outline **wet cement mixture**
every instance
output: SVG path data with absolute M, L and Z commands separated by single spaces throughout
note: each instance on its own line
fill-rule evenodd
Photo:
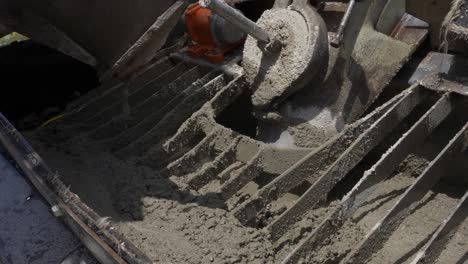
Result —
M 337 233 L 332 235 L 329 241 L 324 241 L 324 245 L 313 253 L 311 258 L 304 259 L 305 263 L 337 263 L 343 259 L 365 236 L 367 232 L 371 230 L 373 226 L 383 217 L 385 213 L 411 183 L 414 179 L 405 174 L 399 174 L 392 178 L 379 184 L 376 191 L 371 195 L 366 203 L 354 213 L 352 217 L 345 222 L 343 226 Z
M 398 229 L 392 235 L 382 249 L 373 256 L 370 263 L 381 263 L 387 261 L 394 263 L 410 263 L 415 256 L 420 244 L 424 244 L 450 212 L 450 210 L 456 206 L 458 199 L 453 198 L 444 193 L 439 193 L 431 191 L 424 197 L 419 206 L 410 216 L 403 221 Z
M 66 185 L 101 216 L 111 218 L 114 227 L 156 263 L 277 263 L 286 258 L 307 235 L 314 231 L 325 218 L 338 207 L 339 199 L 330 200 L 311 210 L 279 237 L 268 227 L 300 198 L 302 192 L 289 192 L 259 211 L 253 225 L 242 224 L 230 211 L 243 202 L 235 199 L 245 200 L 254 195 L 261 183 L 252 180 L 228 203 L 215 193 L 216 188 L 202 188 L 198 191 L 188 188 L 181 177 L 168 175 L 166 170 L 157 170 L 140 164 L 136 158 L 120 159 L 95 147 L 92 143 L 78 136 L 67 140 L 54 142 L 55 135 L 61 137 L 60 130 L 48 129 L 25 135 L 48 164 L 57 171 Z M 338 231 L 317 246 L 309 256 L 300 260 L 304 263 L 337 263 L 345 259 L 366 235 L 384 216 L 428 165 L 430 160 L 413 153 L 408 156 L 388 179 L 378 184 L 376 189 Z M 417 251 L 456 205 L 460 197 L 455 197 L 441 185 L 428 192 L 416 210 L 406 218 L 380 249 L 368 260 L 372 263 L 394 262 L 407 263 L 413 259 Z M 463 255 L 464 239 L 467 235 L 464 224 L 447 245 L 448 250 L 458 256 Z M 442 254 L 439 259 L 452 259 L 450 255 Z
M 104 220 L 111 219 L 114 228 L 156 263 L 279 263 L 291 256 L 341 204 L 340 199 L 349 192 L 364 174 L 360 169 L 368 169 L 385 153 L 376 154 L 379 147 L 385 147 L 395 140 L 388 136 L 380 139 L 372 134 L 379 130 L 370 125 L 387 116 L 378 118 L 371 114 L 356 124 L 347 126 L 327 121 L 336 117 L 318 107 L 313 113 L 324 113 L 310 118 L 301 110 L 296 113 L 304 118 L 282 127 L 283 131 L 277 144 L 269 144 L 236 132 L 218 123 L 220 114 L 226 109 L 247 89 L 243 77 L 229 78 L 224 75 L 209 76 L 204 84 L 187 88 L 172 108 L 164 109 L 157 121 L 143 115 L 134 124 L 114 127 L 114 115 L 119 113 L 121 106 L 116 89 L 84 106 L 85 112 L 71 113 L 70 120 L 25 135 L 36 150 L 58 174 L 63 182 Z M 410 154 L 389 178 L 378 183 L 374 191 L 349 218 L 344 219 L 341 227 L 324 235 L 325 239 L 306 249 L 308 253 L 298 262 L 307 263 L 338 263 L 346 258 L 386 214 L 433 159 Z M 417 210 L 404 221 L 384 244 L 369 260 L 374 263 L 408 261 L 449 213 L 459 199 L 432 188 Z M 276 67 L 290 66 L 290 60 L 298 64 L 297 70 L 267 77 L 253 93 L 253 109 L 264 106 L 269 99 L 281 96 L 284 90 L 272 91 L 271 87 L 285 86 L 300 75 L 300 54 L 291 54 L 306 43 L 290 41 L 302 33 L 291 32 L 286 23 L 279 23 L 268 29 L 279 31 L 290 45 L 283 48 L 281 56 L 285 56 Z M 167 92 L 184 79 L 180 74 L 187 65 L 180 63 L 166 70 L 173 75 L 173 84 L 159 87 L 149 85 L 136 89 L 130 95 L 133 118 L 143 108 L 154 109 Z M 111 143 L 93 138 L 94 131 L 106 132 L 109 128 L 116 129 Z M 266 69 L 260 69 L 245 60 L 243 66 L 255 76 Z M 459 251 L 459 237 L 455 237 L 449 247 L 455 252 Z M 318 124 L 332 124 L 337 133 L 330 133 L 328 128 Z M 279 10 L 282 19 L 289 18 L 289 11 Z M 305 24 L 293 25 L 296 30 L 306 30 Z M 107 100 L 110 105 L 102 110 L 99 104 Z M 374 146 L 366 151 L 364 142 Z M 301 20 L 298 12 L 293 19 Z M 264 17 L 274 16 L 266 11 Z M 238 208 L 245 210 L 236 215 Z
M 458 228 L 457 232 L 453 235 L 438 258 L 436 259 L 435 263 L 439 264 L 448 263 L 466 263 L 468 260 L 468 256 L 467 252 L 468 244 L 467 238 L 468 234 L 468 218 L 465 219 Z
M 340 203 L 339 198 L 330 196 L 329 200 L 311 209 L 279 236 L 270 226 L 298 201 L 311 184 L 306 184 L 301 191 L 291 191 L 272 201 L 255 216 L 254 224 L 246 224 L 232 214 L 232 210 L 254 195 L 263 186 L 256 175 L 230 200 L 224 200 L 216 192 L 220 184 L 215 182 L 197 190 L 187 185 L 186 173 L 178 173 L 179 169 L 186 171 L 198 170 L 221 153 L 207 149 L 197 164 L 190 163 L 190 168 L 164 168 L 158 170 L 142 165 L 140 160 L 131 156 L 122 159 L 102 150 L 79 135 L 65 140 L 61 130 L 52 128 L 24 134 L 39 154 L 56 170 L 65 184 L 103 218 L 111 218 L 114 228 L 157 263 L 278 263 L 283 260 L 336 209 Z M 428 165 L 430 159 L 414 153 L 408 156 L 396 169 L 393 176 L 378 184 L 374 191 L 349 219 L 344 221 L 343 226 L 316 247 L 309 256 L 299 261 L 305 263 L 337 263 L 345 259 L 367 234 L 384 216 Z M 388 240 L 369 260 L 374 264 L 388 261 L 405 263 L 411 260 L 420 248 L 457 203 L 460 197 L 454 197 L 440 188 L 433 188 L 420 203 L 418 209 L 405 219 Z M 252 157 L 260 149 L 265 149 L 267 145 L 260 147 L 250 139 L 234 140 L 242 156 Z M 463 238 L 467 236 L 465 227 L 461 229 L 447 246 L 449 251 L 459 255 L 463 247 Z M 216 138 L 212 146 L 231 144 L 224 130 Z M 323 141 L 315 134 L 302 133 L 303 142 Z M 278 157 L 263 162 L 271 170 L 281 164 Z M 239 160 L 231 165 L 233 171 L 243 166 Z M 265 175 L 267 182 L 279 175 Z M 292 150 L 288 157 L 299 154 Z M 441 259 L 451 258 L 442 254 Z
M 111 218 L 115 227 L 119 231 L 157 263 L 275 263 L 274 254 L 267 233 L 257 229 L 243 226 L 232 216 L 228 215 L 222 204 L 216 197 L 200 196 L 196 192 L 180 191 L 177 185 L 150 168 L 138 165 L 133 161 L 122 161 L 111 155 L 92 148 L 89 144 L 78 139 L 56 146 L 40 140 L 33 134 L 27 134 L 28 138 L 37 151 L 48 161 L 49 165 L 60 173 L 65 184 L 69 185 L 75 193 L 101 216 Z

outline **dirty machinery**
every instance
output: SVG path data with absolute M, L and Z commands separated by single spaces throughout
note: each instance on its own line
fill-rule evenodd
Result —
M 69 104 L 61 115 L 25 136 L 35 147 L 37 153 L 7 119 L 2 117 L 0 142 L 4 153 L 11 157 L 71 229 L 101 263 L 463 263 L 467 261 L 468 206 L 468 88 L 467 69 L 468 3 L 456 0 L 441 13 L 439 24 L 427 18 L 427 6 L 417 8 L 403 0 L 310 1 L 306 0 L 246 1 L 143 1 L 138 5 L 117 0 L 113 19 L 91 26 L 77 26 L 85 9 L 92 24 L 101 19 L 102 3 L 84 9 L 74 1 L 35 3 L 25 0 L 8 2 L 0 9 L 2 30 L 6 33 L 16 31 L 92 66 L 99 71 L 103 84 Z M 440 34 L 442 51 L 436 52 L 434 43 Z M 123 27 L 115 28 L 111 22 L 121 19 Z M 75 9 L 75 15 L 65 16 L 66 10 Z

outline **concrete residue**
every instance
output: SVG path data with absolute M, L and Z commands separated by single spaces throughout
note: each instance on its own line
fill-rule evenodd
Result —
M 177 185 L 150 168 L 138 165 L 132 160 L 123 161 L 96 149 L 88 142 L 78 139 L 59 146 L 53 146 L 41 141 L 34 135 L 28 135 L 29 139 L 51 166 L 60 172 L 63 181 L 84 201 L 100 215 L 110 217 L 116 229 L 147 254 L 157 263 L 274 263 L 274 253 L 267 233 L 251 228 L 243 226 L 223 209 L 223 203 L 215 197 L 203 196 L 193 192 L 179 190 Z
M 412 178 L 404 174 L 399 174 L 392 178 L 379 184 L 375 192 L 368 198 L 366 203 L 355 212 L 351 218 L 346 221 L 337 234 L 330 234 L 330 240 L 322 242 L 322 246 L 315 250 L 308 258 L 304 259 L 305 263 L 331 263 L 335 263 L 339 262 L 347 256 L 359 243 L 372 228 L 385 214 L 385 213 L 412 182 Z
M 171 200 L 161 201 L 157 199 L 147 198 L 144 202 L 144 206 L 149 216 L 142 221 L 136 221 L 128 223 L 117 223 L 117 229 L 123 233 L 157 263 L 262 263 L 274 261 L 273 252 L 269 250 L 271 246 L 266 235 L 252 228 L 243 227 L 233 219 L 227 216 L 226 211 L 221 209 L 214 209 L 208 210 L 194 203 L 183 205 Z
M 385 262 L 406 263 L 410 263 L 414 256 L 419 245 L 425 243 L 430 238 L 433 233 L 449 214 L 451 209 L 457 204 L 458 199 L 453 198 L 443 193 L 438 193 L 431 191 L 420 201 L 420 207 L 402 222 L 400 226 L 392 235 L 381 250 L 379 251 L 371 258 L 370 263 L 381 263 Z
M 338 201 L 326 201 L 314 209 L 306 208 L 309 212 L 280 232 L 269 227 L 296 203 L 311 186 L 307 184 L 299 189 L 283 191 L 278 198 L 268 198 L 266 204 L 259 207 L 251 222 L 245 223 L 235 217 L 232 212 L 246 200 L 256 196 L 258 192 L 308 155 L 314 149 L 302 148 L 279 149 L 240 135 L 216 123 L 214 116 L 233 100 L 229 95 L 227 100 L 216 96 L 184 123 L 173 137 L 164 143 L 166 154 L 183 153 L 159 171 L 139 164 L 135 157 L 129 156 L 123 160 L 101 150 L 91 142 L 77 136 L 63 143 L 50 142 L 57 136 L 50 131 L 27 135 L 35 148 L 62 176 L 63 181 L 102 217 L 110 217 L 113 226 L 136 246 L 157 263 L 276 263 L 282 260 L 317 228 L 327 215 L 336 208 Z M 428 160 L 414 154 L 401 163 L 394 176 L 378 185 L 376 189 L 336 233 L 330 234 L 314 248 L 307 249 L 312 253 L 302 259 L 303 263 L 332 263 L 341 261 L 348 255 L 382 217 L 427 165 Z M 424 221 L 431 213 L 423 208 L 423 214 L 412 215 L 407 219 L 412 232 L 417 232 L 418 241 L 406 236 L 409 230 L 397 230 L 386 246 L 375 255 L 373 261 L 381 263 L 408 253 L 397 250 L 393 243 L 401 238 L 411 244 L 423 241 L 425 235 L 418 228 L 433 230 L 442 218 Z M 297 169 L 302 181 L 315 172 L 322 164 L 331 162 L 354 142 L 357 136 L 345 131 L 346 135 L 327 152 L 307 162 L 307 168 Z M 437 194 L 436 204 L 426 204 L 432 210 L 438 210 L 440 216 L 445 215 L 448 208 L 452 208 L 456 201 L 444 194 Z M 312 147 L 323 145 L 321 137 L 303 127 L 302 136 L 294 135 L 296 139 L 303 136 L 303 144 Z M 189 183 L 200 175 L 209 178 L 209 182 L 201 188 L 192 188 Z M 235 90 L 222 89 L 219 93 L 238 94 Z M 270 188 L 272 194 L 283 185 Z M 200 138 L 195 134 L 201 131 L 204 137 Z M 423 224 L 414 228 L 414 223 Z M 404 222 L 401 228 L 407 228 Z
M 299 12 L 285 9 L 266 10 L 258 22 L 271 36 L 275 36 L 283 45 L 282 50 L 278 53 L 265 52 L 256 39 L 249 37 L 246 42 L 244 50 L 243 68 L 244 68 L 248 82 L 252 84 L 253 93 L 252 100 L 254 107 L 261 109 L 265 109 L 273 103 L 278 103 L 285 98 L 280 98 L 289 94 L 298 87 L 292 87 L 293 82 L 303 74 L 306 67 L 308 54 L 303 53 L 307 51 L 308 37 L 308 28 L 303 16 Z
M 276 242 L 276 246 L 277 254 L 279 259 L 283 259 L 294 249 L 295 245 L 299 244 L 301 240 L 309 234 L 318 226 L 328 213 L 334 209 L 338 203 L 338 201 L 333 201 L 328 204 L 313 210 L 313 211 L 308 214 L 300 221 L 293 226 L 289 232 L 284 235 Z
M 328 132 L 326 130 L 314 127 L 307 123 L 303 123 L 293 126 L 288 126 L 287 131 L 294 137 L 294 143 L 296 146 L 310 148 L 316 148 L 324 144 L 330 139 L 333 134 Z
M 402 162 L 397 170 L 400 172 L 408 172 L 412 175 L 410 176 L 416 177 L 420 175 L 422 173 L 429 163 L 427 159 L 411 154 Z
M 467 261 L 467 255 L 466 250 L 468 246 L 468 239 L 467 241 L 468 233 L 468 218 L 464 218 L 466 219 L 461 223 L 459 227 L 453 235 L 438 258 L 435 263 L 439 264 L 450 263 L 462 263 Z
M 367 129 L 380 119 L 392 104 L 387 105 L 353 125 L 345 126 L 333 112 L 321 113 L 314 107 L 314 118 L 295 119 L 290 117 L 286 118 L 287 123 L 277 124 L 282 130 L 277 144 L 266 144 L 228 128 L 218 122 L 221 115 L 247 90 L 243 77 L 237 77 L 232 80 L 225 76 L 213 76 L 206 84 L 182 94 L 180 100 L 162 111 L 158 117 L 147 119 L 144 114 L 131 125 L 139 130 L 128 128 L 103 145 L 78 128 L 64 136 L 60 126 L 28 135 L 35 148 L 52 167 L 60 172 L 63 181 L 105 220 L 100 224 L 107 225 L 109 218 L 113 227 L 157 263 L 277 263 L 292 255 L 306 263 L 336 263 L 344 259 L 359 244 L 427 165 L 427 160 L 413 154 L 406 159 L 392 177 L 378 184 L 372 194 L 365 198 L 349 219 L 336 215 L 342 205 L 337 199 L 351 189 L 361 175 L 360 170 L 371 166 L 373 157 L 364 154 L 374 149 L 378 137 L 379 142 L 392 139 L 382 138 L 387 131 L 373 134 Z M 295 73 L 290 71 L 287 76 L 280 76 L 263 83 L 265 90 L 256 90 L 255 97 L 260 100 L 274 95 L 274 88 Z M 383 253 L 382 262 L 401 253 L 385 247 L 379 253 Z M 299 19 L 285 10 L 280 10 L 282 19 Z M 299 55 L 290 50 L 291 63 L 301 63 Z M 129 106 L 133 108 L 145 105 L 143 96 Z M 327 227 L 319 229 L 323 223 L 337 224 L 332 233 Z M 287 52 L 290 45 L 301 45 L 300 41 L 290 40 L 283 50 Z M 279 26 L 273 22 L 272 27 L 287 32 L 290 25 Z M 319 241 L 309 241 L 318 229 L 321 233 Z M 445 196 L 441 194 L 441 205 L 452 204 Z M 162 92 L 153 96 L 153 102 L 159 102 Z M 308 114 L 300 110 L 295 113 L 304 117 Z M 102 102 L 113 99 L 102 95 Z M 91 116 L 96 111 L 86 107 Z M 330 125 L 323 124 L 329 119 L 333 119 Z M 360 136 L 369 132 L 370 138 Z M 302 25 L 293 25 L 299 31 Z M 293 38 L 285 33 L 284 38 Z M 330 215 L 338 219 L 329 220 Z M 80 120 L 78 112 L 75 121 Z

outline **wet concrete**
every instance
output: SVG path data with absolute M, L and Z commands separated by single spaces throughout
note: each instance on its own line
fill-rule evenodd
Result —
M 298 245 L 306 245 L 302 260 L 314 263 L 340 262 L 364 239 L 367 234 L 434 156 L 438 148 L 450 140 L 450 135 L 434 139 L 438 145 L 428 144 L 421 148 L 433 151 L 428 154 L 422 151 L 407 159 L 392 177 L 378 184 L 374 193 L 348 218 L 336 217 L 342 228 L 336 227 L 335 232 L 324 232 L 317 243 L 303 244 L 331 214 L 340 213 L 341 199 L 388 148 L 415 121 L 407 116 L 418 118 L 427 108 L 419 109 L 418 105 L 426 98 L 425 90 L 412 87 L 358 122 L 345 126 L 333 112 L 322 111 L 311 121 L 301 107 L 286 109 L 306 118 L 282 125 L 284 141 L 271 144 L 259 140 L 263 124 L 253 129 L 232 129 L 220 123 L 224 113 L 250 89 L 244 76 L 232 77 L 214 72 L 198 72 L 195 67 L 164 58 L 154 65 L 160 74 L 142 84 L 127 87 L 129 92 L 128 109 L 132 120 L 121 125 L 116 118 L 124 111 L 118 85 L 108 93 L 96 94 L 91 104 L 82 104 L 60 122 L 27 135 L 35 148 L 61 176 L 66 185 L 102 217 L 109 217 L 114 228 L 125 236 L 156 263 L 278 263 L 289 257 Z M 395 239 L 391 238 L 375 258 L 382 262 L 404 256 L 407 252 L 398 251 L 391 244 Z M 442 194 L 433 206 L 450 206 L 452 201 Z M 422 210 L 423 214 L 411 216 L 409 226 L 431 212 Z M 408 245 L 419 244 L 423 238 L 408 239 Z M 407 51 L 407 47 L 396 46 L 390 52 Z M 318 123 L 327 124 L 330 118 L 335 122 L 326 129 Z M 186 76 L 197 80 L 191 84 L 183 82 Z M 426 224 L 430 230 L 440 217 Z M 237 125 L 242 126 L 243 115 L 239 115 Z M 455 128 L 444 127 L 442 134 Z M 380 88 L 381 83 L 373 83 L 373 88 Z M 391 77 L 386 73 L 381 73 L 383 79 Z M 400 229 L 394 236 L 405 235 Z M 238 131 L 250 131 L 248 136 Z M 392 73 L 399 65 L 392 65 Z M 354 80 L 364 77 L 358 74 Z
M 48 160 L 50 164 L 64 175 L 62 180 L 90 206 L 102 216 L 111 217 L 116 229 L 152 258 L 155 262 L 204 263 L 210 262 L 223 263 L 231 263 L 237 260 L 252 263 L 270 262 L 274 259 L 267 233 L 243 226 L 232 216 L 228 215 L 221 200 L 215 196 L 201 195 L 195 192 L 181 190 L 174 181 L 162 176 L 155 170 L 127 161 L 122 161 L 111 155 L 92 150 L 85 142 L 75 143 L 57 148 L 51 148 L 35 141 L 34 147 Z

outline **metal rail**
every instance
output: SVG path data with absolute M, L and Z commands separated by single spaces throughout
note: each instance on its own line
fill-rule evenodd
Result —
M 411 127 L 409 131 L 404 134 L 373 167 L 366 172 L 364 176 L 352 190 L 349 194 L 345 196 L 343 205 L 346 210 L 344 214 L 348 216 L 354 213 L 357 208 L 362 204 L 373 191 L 378 183 L 386 179 L 409 154 L 415 147 L 423 143 L 426 138 L 443 122 L 452 111 L 451 94 L 447 93 L 440 99 Z
M 468 142 L 468 122 L 456 135 L 450 142 L 429 165 L 426 169 L 417 179 L 382 220 L 378 222 L 366 236 L 366 237 L 348 256 L 344 262 L 347 263 L 365 263 L 371 255 L 383 247 L 384 243 L 397 228 L 400 224 L 411 212 L 417 205 L 419 200 L 421 200 L 424 196 L 435 184 L 439 182 L 442 177 L 445 168 L 449 164 L 451 159 L 455 154 L 463 152 L 467 148 Z
M 444 221 L 424 247 L 417 253 L 415 258 L 412 262 L 412 264 L 435 263 L 436 258 L 438 257 L 449 239 L 468 215 L 468 190 L 458 204 L 453 210 L 449 217 Z
M 292 263 L 298 259 L 303 255 L 309 253 L 319 243 L 331 235 L 337 233 L 344 223 L 353 213 L 371 194 L 375 189 L 378 183 L 385 180 L 394 170 L 407 156 L 414 148 L 421 144 L 452 111 L 452 107 L 449 94 L 445 94 L 442 98 L 421 117 L 382 157 L 374 166 L 365 173 L 363 177 L 353 189 L 345 196 L 340 204 L 337 208 L 327 215 L 325 219 L 308 237 L 303 240 L 288 258 L 288 263 Z
M 271 236 L 273 240 L 277 240 L 294 224 L 298 222 L 301 218 L 314 209 L 317 204 L 324 199 L 337 183 L 341 180 L 375 147 L 407 116 L 411 113 L 414 108 L 422 102 L 425 97 L 421 88 L 417 86 L 406 91 L 406 95 L 397 103 L 383 116 L 357 139 L 322 175 L 301 197 L 293 206 L 286 211 L 267 228 L 272 231 Z
M 334 47 L 337 48 L 341 46 L 343 39 L 344 31 L 346 28 L 350 18 L 355 6 L 356 0 L 351 0 L 348 5 L 346 12 L 343 17 L 341 22 L 339 26 L 338 32 L 336 34 L 333 38 L 330 44 Z
M 259 211 L 270 203 L 296 187 L 305 181 L 313 183 L 320 176 L 320 172 L 325 170 L 335 160 L 365 131 L 388 111 L 396 103 L 400 100 L 403 95 L 399 94 L 355 125 L 351 126 L 326 144 L 318 149 L 311 152 L 268 184 L 261 189 L 253 196 L 236 209 L 233 213 L 238 218 L 241 223 L 246 224 L 259 213 Z
M 97 224 L 99 216 L 81 202 L 77 196 L 71 193 L 59 179 L 56 173 L 52 172 L 39 155 L 27 142 L 22 136 L 4 116 L 0 113 L 0 145 L 8 153 L 25 175 L 49 204 L 56 210 L 55 214 L 61 217 L 63 220 L 72 231 L 98 260 L 103 263 L 131 263 L 139 264 L 152 263 L 150 259 L 145 254 L 141 252 L 128 241 L 112 230 L 112 226 L 108 224 L 107 229 L 99 228 Z

